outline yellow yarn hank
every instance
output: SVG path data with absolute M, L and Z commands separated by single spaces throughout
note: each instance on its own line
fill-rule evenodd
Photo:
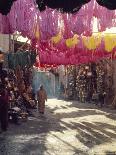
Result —
M 69 48 L 71 48 L 77 45 L 80 41 L 78 38 L 79 37 L 76 33 L 73 37 L 66 40 L 66 46 Z
M 60 32 L 59 34 L 51 38 L 52 43 L 56 44 L 60 42 L 62 38 L 62 36 Z
M 112 52 L 112 51 L 116 46 L 116 35 L 106 34 L 108 35 L 104 35 L 104 39 L 105 49 L 107 52 Z
M 90 50 L 95 50 L 101 43 L 102 38 L 101 35 L 98 34 L 97 36 L 85 37 L 84 35 L 82 38 L 83 43 L 86 48 Z

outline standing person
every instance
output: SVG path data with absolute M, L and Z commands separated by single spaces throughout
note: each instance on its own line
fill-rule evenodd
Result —
M 1 127 L 2 131 L 6 131 L 8 127 L 8 95 L 4 86 L 2 85 L 0 85 L 0 119 Z
M 63 98 L 64 98 L 65 88 L 63 82 L 61 82 L 60 87 L 60 97 Z
M 37 94 L 38 101 L 38 105 L 39 111 L 41 114 L 44 114 L 45 108 L 45 101 L 47 101 L 47 95 L 45 89 L 44 90 L 43 85 L 41 85 L 39 90 Z
M 99 99 L 101 109 L 105 103 L 105 100 L 106 92 L 103 92 L 99 94 Z

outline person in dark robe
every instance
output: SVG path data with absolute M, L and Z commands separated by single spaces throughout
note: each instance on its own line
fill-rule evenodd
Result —
M 1 129 L 2 131 L 6 131 L 8 127 L 8 95 L 4 85 L 1 84 L 0 87 L 0 117 Z
M 105 103 L 105 100 L 106 92 L 102 92 L 104 93 L 100 93 L 99 96 L 100 107 L 102 108 Z
M 3 64 L 4 63 L 0 62 L 0 79 L 3 85 L 4 84 L 6 83 L 5 79 L 7 76 L 7 71 L 3 69 Z

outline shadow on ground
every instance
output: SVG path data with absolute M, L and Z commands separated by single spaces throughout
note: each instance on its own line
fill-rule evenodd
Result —
M 37 112 L 33 112 L 35 115 L 35 117 L 30 117 L 28 121 L 27 122 L 23 122 L 20 126 L 10 125 L 9 131 L 6 133 L 0 135 L 0 155 L 24 155 L 28 154 L 31 155 L 52 155 L 50 152 L 54 153 L 55 150 L 47 145 L 48 141 L 47 140 L 48 135 L 50 135 L 55 139 L 56 139 L 60 142 L 58 143 L 62 143 L 66 146 L 71 148 L 75 154 L 76 155 L 88 155 L 87 151 L 82 150 L 78 148 L 67 140 L 63 140 L 61 135 L 61 137 L 54 133 L 62 134 L 66 131 L 70 132 L 74 131 L 77 133 L 75 137 L 82 144 L 89 149 L 92 149 L 94 146 L 99 145 L 106 143 L 111 143 L 112 139 L 116 139 L 116 124 L 110 123 L 106 121 L 97 119 L 97 118 L 96 117 L 104 118 L 109 119 L 113 121 L 115 121 L 115 116 L 114 111 L 109 111 L 109 113 L 107 109 L 97 109 L 97 108 L 92 106 L 92 105 L 81 104 L 79 103 L 73 102 L 69 104 L 64 104 L 58 105 L 58 103 L 54 103 L 53 105 L 49 105 L 50 103 L 47 106 L 46 110 L 47 112 L 45 116 L 37 116 Z M 104 154 L 109 155 L 110 155 L 110 150 L 108 153 L 108 151 Z M 96 119 L 92 120 L 91 119 L 92 117 L 96 118 Z M 64 155 L 62 151 L 62 154 L 59 155 Z M 89 118 L 90 116 L 90 121 L 89 122 Z M 60 147 L 59 145 L 58 148 Z

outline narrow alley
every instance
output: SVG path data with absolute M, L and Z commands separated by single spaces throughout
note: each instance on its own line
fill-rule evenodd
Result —
M 10 124 L 9 129 L 6 133 L 0 134 L 0 155 L 116 155 L 116 122 L 115 118 L 116 118 L 115 110 L 110 110 L 106 108 L 101 109 L 94 105 L 90 104 L 78 103 L 73 101 L 71 102 L 54 99 L 49 99 L 46 106 L 46 112 L 44 116 L 37 113 L 37 110 L 33 110 L 33 117 L 29 117 L 27 122 L 23 122 L 21 125 L 17 125 Z

